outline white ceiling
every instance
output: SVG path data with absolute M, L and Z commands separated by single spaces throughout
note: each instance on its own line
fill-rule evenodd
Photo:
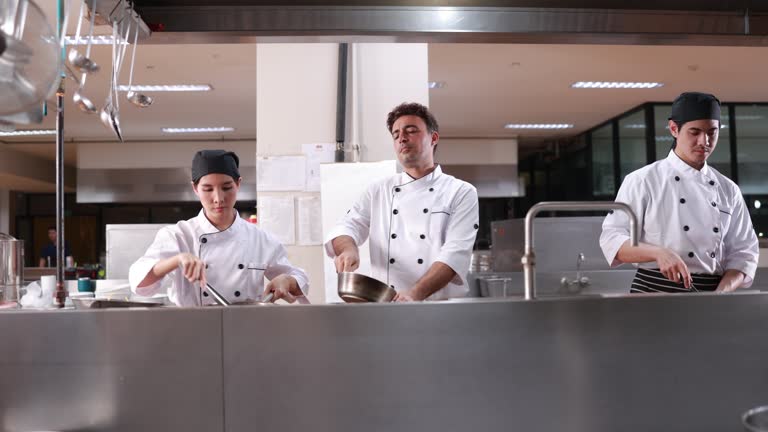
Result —
M 764 86 L 764 71 L 768 69 L 768 48 L 744 47 L 551 45 L 526 45 L 430 44 L 429 49 L 429 80 L 446 82 L 444 88 L 430 90 L 430 105 L 437 115 L 443 137 L 503 137 L 520 136 L 522 141 L 538 141 L 543 137 L 559 137 L 575 135 L 633 107 L 648 101 L 671 101 L 680 91 L 712 91 L 725 102 L 768 101 L 768 86 Z M 126 140 L 211 139 L 255 139 L 256 81 L 256 46 L 252 44 L 170 45 L 139 45 L 134 76 L 135 84 L 211 84 L 215 91 L 196 93 L 154 93 L 155 102 L 150 108 L 140 109 L 121 99 L 121 124 Z M 112 132 L 100 123 L 98 116 L 80 113 L 67 96 L 65 110 L 66 141 L 114 141 Z M 93 46 L 92 57 L 107 69 L 88 78 L 85 95 L 101 106 L 107 93 L 111 46 Z M 573 89 L 569 85 L 575 81 L 653 81 L 665 83 L 662 88 L 642 90 L 621 89 L 603 90 Z M 53 137 L 47 137 L 41 144 L 39 138 L 2 138 L 10 148 L 54 159 Z M 161 127 L 189 127 L 193 126 L 232 126 L 236 132 L 219 135 L 172 136 L 161 132 Z M 563 131 L 513 131 L 502 128 L 507 123 L 572 123 L 576 128 Z M 76 144 L 66 144 L 66 161 L 72 165 L 76 164 Z M 40 0 L 50 18 L 55 14 L 54 0 Z M 50 116 L 38 128 L 55 128 L 54 117 Z M 119 81 L 128 84 L 128 67 L 127 63 Z M 67 82 L 69 94 L 76 89 L 72 80 Z M 96 33 L 107 33 L 109 29 L 103 25 Z M 75 24 L 70 22 L 70 33 L 74 34 Z

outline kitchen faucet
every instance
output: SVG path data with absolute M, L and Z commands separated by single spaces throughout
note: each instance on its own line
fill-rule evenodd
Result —
M 533 231 L 533 220 L 539 212 L 556 210 L 559 211 L 586 211 L 609 210 L 621 210 L 628 214 L 630 225 L 629 227 L 631 246 L 637 246 L 639 237 L 638 232 L 639 228 L 636 215 L 626 203 L 607 201 L 562 201 L 560 202 L 541 202 L 536 204 L 527 212 L 525 220 L 525 245 L 524 254 L 521 260 L 524 272 L 524 277 L 525 299 L 530 300 L 535 299 L 535 261 Z
M 579 253 L 577 257 L 576 268 L 576 278 L 573 280 L 568 280 L 568 278 L 564 276 L 561 280 L 561 287 L 565 288 L 566 290 L 570 291 L 570 287 L 574 285 L 578 285 L 579 291 L 590 284 L 589 278 L 585 276 L 582 276 L 581 265 L 585 260 L 585 256 L 584 253 Z

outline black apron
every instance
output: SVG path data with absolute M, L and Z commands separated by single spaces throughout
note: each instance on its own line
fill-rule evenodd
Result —
M 722 279 L 722 275 L 696 274 L 692 274 L 693 283 L 691 288 L 685 288 L 684 284 L 670 281 L 657 269 L 649 269 L 639 268 L 632 282 L 630 293 L 660 293 L 710 292 L 715 291 Z

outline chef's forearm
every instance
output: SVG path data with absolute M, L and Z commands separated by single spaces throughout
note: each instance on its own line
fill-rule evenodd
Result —
M 337 256 L 341 255 L 344 251 L 351 250 L 356 250 L 357 246 L 354 240 L 351 236 L 343 235 L 337 237 L 332 240 L 332 245 L 335 255 Z
M 656 261 L 662 248 L 658 246 L 646 243 L 641 243 L 637 246 L 631 246 L 630 242 L 628 239 L 619 249 L 616 255 L 617 260 L 623 263 L 643 263 Z
M 730 269 L 726 270 L 718 286 L 717 291 L 729 292 L 737 289 L 741 287 L 744 281 L 745 277 L 744 273 L 738 270 Z
M 160 280 L 166 275 L 178 267 L 180 262 L 179 255 L 176 255 L 169 258 L 163 259 L 157 262 L 147 274 L 143 280 L 138 284 L 138 288 L 141 288 L 152 285 Z
M 415 300 L 423 300 L 446 286 L 456 275 L 455 271 L 449 266 L 436 260 L 430 267 L 425 275 L 421 277 L 411 289 L 411 292 Z

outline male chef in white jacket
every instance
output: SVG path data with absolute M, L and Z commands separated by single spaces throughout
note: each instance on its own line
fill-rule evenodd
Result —
M 434 157 L 439 137 L 437 121 L 425 106 L 415 103 L 403 103 L 388 114 L 387 127 L 392 139 L 395 152 L 405 172 L 373 183 L 328 235 L 325 245 L 326 253 L 334 259 L 337 272 L 350 272 L 356 270 L 359 264 L 358 246 L 369 238 L 372 272 L 371 276 L 392 286 L 398 292 L 394 301 L 438 300 L 463 296 L 468 292 L 466 278 L 479 221 L 477 191 L 472 185 L 443 173 L 440 166 L 435 164 Z
M 192 167 L 192 189 L 201 201 L 202 209 L 196 217 L 161 229 L 145 254 L 130 267 L 129 280 L 132 290 L 139 295 L 149 296 L 162 291 L 161 281 L 168 277 L 171 283 L 168 292 L 169 299 L 178 306 L 195 306 L 216 304 L 207 287 L 208 283 L 231 303 L 262 298 L 265 292 L 273 292 L 275 299 L 282 298 L 291 303 L 308 292 L 308 278 L 302 269 L 292 266 L 288 259 L 285 248 L 269 233 L 240 218 L 234 207 L 241 182 L 239 171 L 239 159 L 234 152 L 222 150 L 201 150 L 194 155 Z M 270 282 L 264 287 L 265 276 Z
M 627 175 L 618 192 L 616 201 L 627 203 L 634 211 L 639 220 L 640 245 L 633 248 L 629 243 L 628 217 L 621 211 L 611 212 L 604 221 L 600 245 L 609 264 L 638 263 L 638 270 L 631 286 L 631 292 L 636 293 L 716 291 L 725 292 L 752 285 L 759 254 L 758 243 L 743 196 L 737 185 L 706 163 L 717 144 L 720 127 L 720 101 L 712 94 L 689 92 L 682 94 L 674 101 L 668 125 L 675 142 L 667 157 Z

